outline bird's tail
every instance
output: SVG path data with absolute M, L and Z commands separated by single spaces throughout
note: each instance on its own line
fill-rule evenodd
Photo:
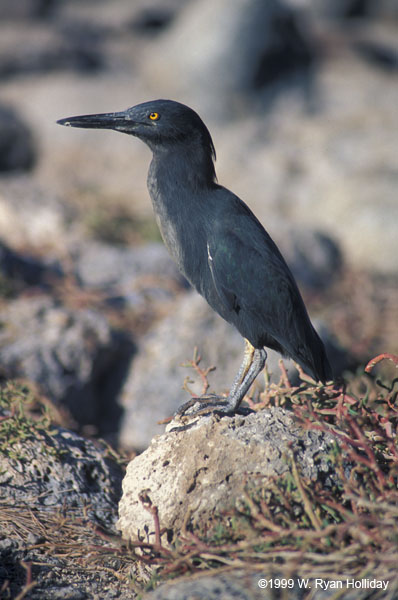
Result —
M 327 356 L 324 344 L 318 334 L 312 326 L 311 329 L 311 339 L 307 345 L 307 351 L 305 356 L 301 355 L 293 357 L 307 373 L 311 375 L 316 381 L 320 381 L 325 384 L 328 381 L 333 380 L 333 372 Z

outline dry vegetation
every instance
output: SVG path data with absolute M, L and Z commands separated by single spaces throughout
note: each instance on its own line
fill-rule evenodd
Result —
M 218 516 L 216 525 L 197 531 L 182 531 L 177 546 L 172 549 L 163 547 L 159 538 L 157 545 L 140 547 L 145 552 L 138 559 L 156 567 L 157 576 L 174 576 L 221 568 L 249 568 L 290 577 L 328 578 L 332 580 L 374 578 L 390 582 L 388 598 L 394 598 L 398 588 L 396 566 L 398 562 L 398 448 L 396 434 L 398 421 L 396 369 L 398 365 L 398 356 L 382 355 L 370 362 L 365 371 L 370 373 L 378 361 L 387 360 L 393 364 L 392 376 L 374 379 L 366 375 L 356 377 L 339 388 L 331 386 L 319 389 L 304 381 L 299 387 L 292 386 L 284 373 L 278 385 L 273 384 L 253 407 L 257 410 L 274 404 L 290 406 L 305 428 L 322 430 L 331 434 L 335 440 L 334 449 L 326 459 L 333 464 L 336 477 L 325 481 L 307 481 L 301 474 L 293 454 L 285 457 L 290 467 L 288 473 L 273 481 L 272 486 L 248 482 L 246 501 L 231 513 Z
M 116 536 L 101 532 L 84 519 L 74 519 L 68 512 L 44 513 L 33 507 L 10 507 L 3 501 L 0 505 L 0 515 L 5 533 L 41 555 L 43 559 L 20 563 L 20 578 L 25 577 L 25 586 L 18 597 L 23 598 L 36 584 L 40 586 L 40 561 L 49 569 L 67 569 L 70 578 L 95 577 L 105 584 L 142 593 L 166 579 L 226 569 L 247 568 L 286 577 L 321 577 L 325 579 L 374 578 L 390 582 L 387 595 L 375 593 L 374 598 L 394 598 L 398 592 L 398 504 L 397 383 L 398 355 L 383 354 L 370 361 L 364 372 L 339 386 L 315 387 L 303 374 L 300 386 L 292 386 L 284 372 L 278 384 L 273 384 L 251 404 L 256 411 L 274 405 L 283 405 L 292 409 L 304 428 L 326 431 L 335 438 L 333 451 L 323 459 L 333 465 L 335 477 L 326 476 L 324 481 L 307 481 L 303 476 L 293 454 L 285 457 L 290 470 L 267 487 L 260 481 L 248 482 L 246 500 L 228 514 L 220 514 L 211 525 L 205 523 L 200 530 L 182 530 L 175 547 L 166 546 L 163 540 L 161 517 L 154 506 L 147 505 L 153 516 L 157 540 L 154 545 L 141 541 L 127 546 Z M 0 423 L 2 439 L 13 420 L 24 435 L 47 424 L 47 413 L 40 418 L 22 415 L 20 392 L 13 409 L 8 388 L 8 415 Z M 3 597 L 7 597 L 7 581 L 3 586 Z M 28 428 L 24 419 L 30 419 Z M 56 565 L 50 564 L 56 556 Z

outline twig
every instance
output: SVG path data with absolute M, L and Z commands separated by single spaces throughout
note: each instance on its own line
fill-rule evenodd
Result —
M 147 510 L 152 516 L 154 521 L 155 535 L 155 545 L 154 543 L 155 548 L 162 549 L 161 536 L 160 524 L 159 519 L 158 510 L 157 506 L 153 505 L 153 504 L 147 492 L 144 489 L 138 496 L 145 510 Z
M 37 581 L 32 581 L 31 563 L 25 563 L 24 561 L 20 561 L 21 566 L 25 569 L 26 573 L 26 582 L 23 589 L 21 591 L 16 597 L 15 600 L 21 600 L 26 597 L 26 596 L 31 589 L 37 585 Z
M 313 526 L 317 531 L 321 530 L 321 523 L 313 510 L 310 502 L 302 484 L 299 475 L 294 457 L 293 451 L 291 454 L 292 469 L 292 473 L 303 502 L 305 510 Z
M 398 369 L 398 355 L 396 355 L 389 353 L 383 353 L 379 355 L 378 355 L 368 362 L 365 368 L 365 373 L 370 373 L 376 364 L 377 364 L 383 360 L 387 359 L 393 362 Z
M 210 386 L 208 379 L 208 374 L 217 368 L 214 366 L 207 367 L 206 369 L 202 369 L 199 365 L 202 358 L 200 354 L 198 354 L 198 348 L 195 346 L 194 351 L 193 359 L 187 363 L 185 363 L 181 366 L 193 368 L 202 380 L 202 391 L 201 395 L 205 395 Z M 198 397 L 198 395 L 192 392 L 189 387 L 187 383 L 193 383 L 188 376 L 184 379 L 183 388 L 194 398 Z

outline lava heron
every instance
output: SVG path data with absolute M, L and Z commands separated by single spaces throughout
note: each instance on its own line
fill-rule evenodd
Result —
M 214 164 L 215 150 L 210 133 L 198 114 L 183 104 L 168 100 L 157 100 L 140 104 L 120 112 L 69 117 L 58 121 L 62 125 L 85 128 L 111 129 L 137 137 L 148 145 L 153 154 L 149 170 L 147 183 L 155 214 L 165 244 L 182 273 L 220 316 L 236 327 L 245 340 L 244 359 L 227 398 L 214 396 L 209 396 L 187 402 L 178 412 L 182 414 L 197 401 L 200 406 L 195 415 L 210 409 L 228 413 L 235 412 L 257 376 L 264 367 L 267 355 L 265 346 L 293 359 L 316 380 L 324 383 L 333 377 L 322 341 L 312 325 L 295 280 L 276 245 L 247 205 L 230 191 L 217 183 Z

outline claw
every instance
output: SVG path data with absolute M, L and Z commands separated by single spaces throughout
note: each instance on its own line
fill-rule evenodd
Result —
M 228 407 L 228 398 L 215 395 L 209 395 L 192 398 L 181 406 L 179 408 L 174 415 L 174 417 L 185 417 L 198 416 L 211 413 L 219 406 L 222 409 Z M 199 406 L 188 413 L 189 409 L 193 408 L 197 405 Z M 229 412 L 229 408 L 228 410 L 225 412 Z

